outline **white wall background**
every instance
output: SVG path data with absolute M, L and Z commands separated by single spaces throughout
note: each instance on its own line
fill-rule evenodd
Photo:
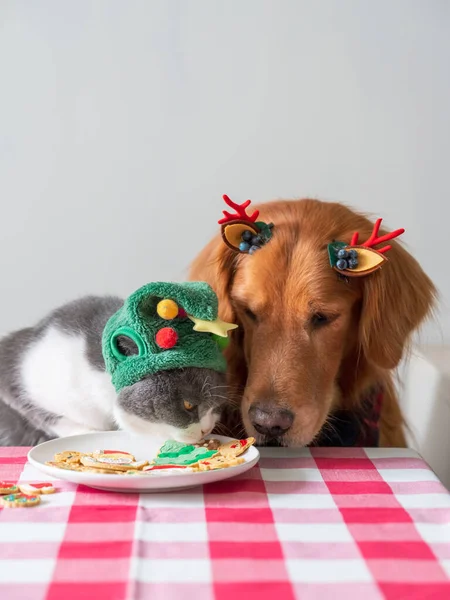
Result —
M 450 274 L 448 266 L 450 159 L 450 2 L 444 0 L 125 0 L 0 0 L 0 333 L 30 324 L 58 303 L 88 292 L 127 294 L 151 279 L 183 279 L 189 261 L 216 230 L 223 192 L 239 200 L 310 196 L 341 201 L 384 217 L 391 228 L 407 227 L 405 241 L 440 288 L 445 306 L 439 324 L 427 329 L 430 341 L 450 341 Z

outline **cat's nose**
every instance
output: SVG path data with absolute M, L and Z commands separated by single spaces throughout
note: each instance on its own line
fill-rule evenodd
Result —
M 294 419 L 294 414 L 289 410 L 266 404 L 262 405 L 254 404 L 250 407 L 248 414 L 251 422 L 256 431 L 261 434 L 272 438 L 276 438 L 286 433 L 292 426 Z

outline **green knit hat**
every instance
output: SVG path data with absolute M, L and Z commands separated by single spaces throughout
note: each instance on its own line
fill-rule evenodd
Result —
M 209 285 L 203 282 L 174 283 L 156 282 L 145 285 L 129 296 L 122 307 L 108 321 L 103 332 L 102 348 L 106 369 L 110 374 L 116 390 L 132 385 L 146 376 L 164 370 L 192 367 L 206 368 L 222 372 L 226 371 L 226 362 L 222 352 L 229 330 L 238 326 L 221 321 L 218 317 L 218 302 L 217 297 Z M 117 342 L 121 335 L 131 339 L 137 347 L 138 353 L 131 356 L 124 356 Z

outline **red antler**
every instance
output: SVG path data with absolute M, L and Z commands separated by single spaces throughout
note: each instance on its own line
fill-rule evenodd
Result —
M 256 210 L 250 215 L 247 214 L 245 209 L 251 204 L 251 200 L 248 200 L 241 204 L 240 205 L 233 202 L 227 195 L 223 195 L 223 198 L 227 205 L 236 211 L 236 213 L 232 214 L 225 210 L 223 210 L 224 217 L 217 223 L 221 224 L 238 219 L 252 223 L 255 222 L 259 214 L 259 210 Z
M 366 242 L 360 245 L 368 248 L 375 246 L 384 242 L 395 238 L 399 236 L 405 232 L 405 228 L 398 229 L 392 232 L 379 237 L 377 237 L 381 224 L 382 220 L 381 218 L 376 221 L 371 235 Z M 350 246 L 358 245 L 358 232 L 355 232 L 352 237 L 350 244 Z M 392 248 L 392 245 L 387 245 L 377 251 L 382 254 L 386 252 Z

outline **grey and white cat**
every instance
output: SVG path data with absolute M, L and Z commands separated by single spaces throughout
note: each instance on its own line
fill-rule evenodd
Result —
M 121 429 L 189 443 L 198 441 L 214 428 L 225 400 L 225 375 L 208 369 L 192 368 L 158 372 L 117 393 L 105 369 L 101 346 L 102 333 L 107 321 L 124 304 L 120 298 L 90 296 L 69 303 L 55 310 L 34 327 L 19 330 L 0 340 L 0 445 L 33 445 L 52 438 L 89 432 Z M 129 356 L 138 350 L 129 339 L 125 337 L 121 351 Z M 193 409 L 186 410 L 184 400 L 193 405 Z

